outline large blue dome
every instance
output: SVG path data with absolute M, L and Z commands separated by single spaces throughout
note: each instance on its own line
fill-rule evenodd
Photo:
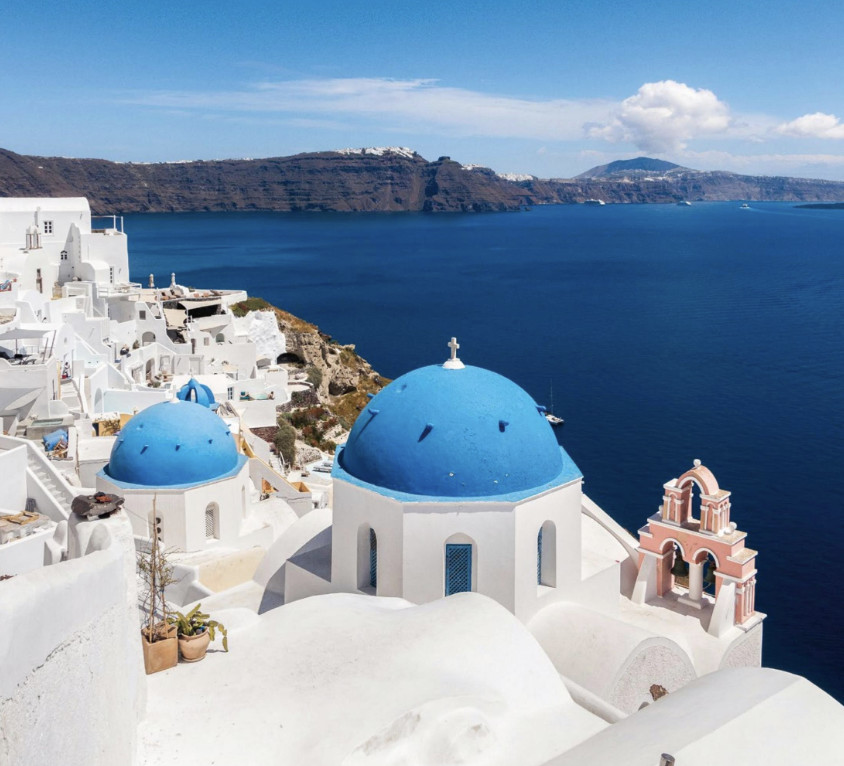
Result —
M 239 464 L 239 456 L 227 424 L 205 406 L 189 401 L 160 402 L 142 411 L 129 420 L 117 437 L 111 452 L 109 463 L 103 470 L 107 476 L 119 482 L 150 487 L 161 487 L 196 484 L 220 478 L 232 472 Z
M 531 493 L 581 476 L 578 470 L 558 444 L 551 428 L 531 397 L 515 383 L 494 372 L 469 366 L 457 370 L 431 365 L 401 376 L 380 392 L 357 418 L 344 449 L 338 454 L 336 475 L 370 485 L 378 491 L 445 498 L 486 497 Z

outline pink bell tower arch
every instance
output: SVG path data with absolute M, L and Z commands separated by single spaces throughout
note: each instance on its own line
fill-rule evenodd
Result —
M 639 531 L 639 581 L 643 583 L 640 600 L 648 600 L 647 595 L 664 597 L 675 588 L 675 550 L 679 549 L 689 568 L 688 595 L 684 594 L 678 599 L 683 603 L 700 608 L 710 602 L 703 592 L 703 569 L 708 555 L 715 559 L 715 599 L 713 617 L 719 613 L 719 623 L 710 627 L 710 632 L 717 632 L 729 626 L 724 622 L 740 626 L 763 616 L 755 611 L 756 557 L 758 552 L 745 546 L 746 533 L 739 530 L 730 519 L 731 507 L 729 492 L 720 488 L 712 472 L 695 459 L 693 468 L 664 485 L 663 501 L 659 511 Z M 700 491 L 699 517 L 695 518 L 692 504 L 695 485 Z

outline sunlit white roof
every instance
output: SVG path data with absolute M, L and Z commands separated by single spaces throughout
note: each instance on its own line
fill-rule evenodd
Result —
M 0 199 L 0 212 L 22 212 L 33 211 L 38 208 L 45 210 L 60 212 L 69 211 L 75 211 L 90 212 L 90 207 L 88 201 L 85 197 L 9 197 Z

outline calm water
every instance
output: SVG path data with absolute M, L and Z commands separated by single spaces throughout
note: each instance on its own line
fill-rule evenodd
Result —
M 517 214 L 462 215 L 222 214 L 147 215 L 126 217 L 134 279 L 145 283 L 150 272 L 164 285 L 174 270 L 180 283 L 198 287 L 241 287 L 315 323 L 343 343 L 353 342 L 375 369 L 390 377 L 446 358 L 448 338 L 458 336 L 462 360 L 502 372 L 547 404 L 552 386 L 555 411 L 567 420 L 558 436 L 586 476 L 586 492 L 634 533 L 660 503 L 663 483 L 702 459 L 732 496 L 734 521 L 749 534 L 748 545 L 759 550 L 757 608 L 771 615 L 765 623 L 764 663 L 801 673 L 844 701 L 844 605 L 841 593 L 844 499 L 844 318 L 844 211 L 799 210 L 784 204 L 760 204 L 743 211 L 733 202 L 689 206 L 548 207 Z

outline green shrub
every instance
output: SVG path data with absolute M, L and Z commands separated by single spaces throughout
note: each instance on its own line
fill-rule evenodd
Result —
M 314 366 L 310 366 L 307 370 L 307 378 L 308 382 L 312 384 L 315 389 L 319 388 L 321 384 L 323 379 L 323 375 L 321 370 Z
M 283 418 L 279 420 L 279 427 L 274 438 L 274 443 L 279 453 L 288 465 L 292 465 L 295 461 L 296 451 L 295 452 L 296 430 L 287 420 Z
M 231 305 L 230 310 L 235 316 L 242 317 L 251 311 L 263 310 L 272 308 L 270 304 L 262 298 L 255 297 L 251 297 L 243 301 Z

